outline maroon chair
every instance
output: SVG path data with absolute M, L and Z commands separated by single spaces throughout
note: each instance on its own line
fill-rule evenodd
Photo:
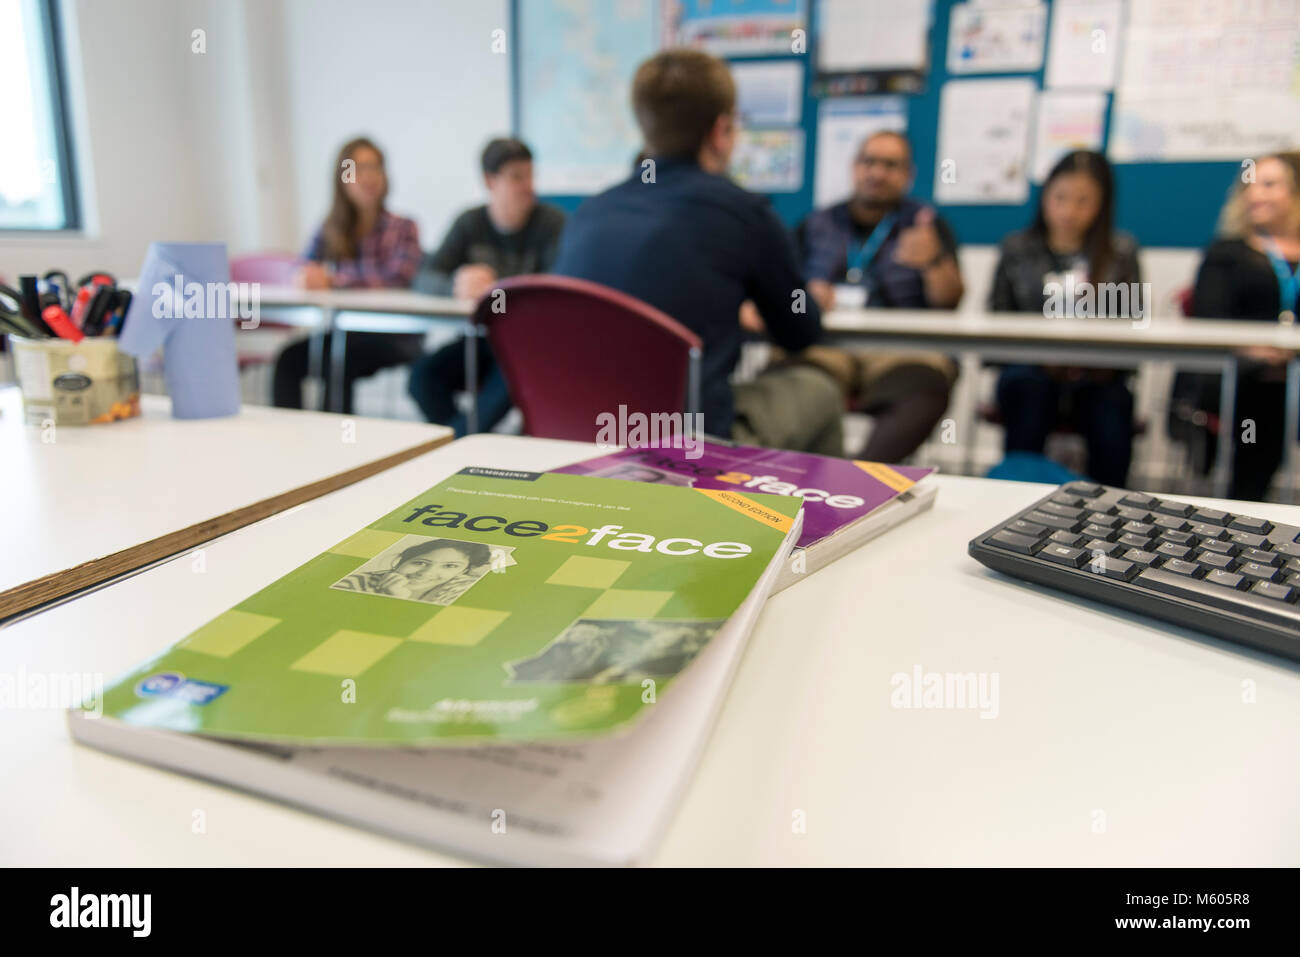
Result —
M 230 277 L 233 283 L 256 283 L 273 287 L 293 286 L 304 261 L 300 257 L 292 254 L 271 252 L 235 257 L 229 261 Z M 241 372 L 248 368 L 262 365 L 272 361 L 264 353 L 240 351 L 237 357 L 238 367 Z M 259 329 L 293 329 L 291 325 L 269 321 L 259 323 Z
M 485 331 L 514 403 L 522 413 L 526 435 L 593 442 L 598 430 L 597 416 L 603 412 L 618 416 L 621 405 L 630 413 L 699 412 L 701 339 L 678 322 L 644 302 L 600 284 L 567 277 L 531 274 L 502 281 L 476 304 L 473 323 Z M 471 402 L 476 393 L 477 371 L 469 369 Z

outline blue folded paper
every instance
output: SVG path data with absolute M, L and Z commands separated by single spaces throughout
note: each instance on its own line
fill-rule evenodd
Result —
M 236 288 L 230 281 L 226 249 L 222 243 L 170 243 L 152 242 L 144 262 L 119 341 L 119 349 L 143 359 L 163 347 L 165 379 L 175 418 L 205 418 L 234 415 L 240 408 L 239 379 L 234 322 L 239 318 Z

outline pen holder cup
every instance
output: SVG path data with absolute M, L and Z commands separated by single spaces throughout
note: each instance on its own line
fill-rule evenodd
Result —
M 23 399 L 24 419 L 28 425 L 43 427 L 51 423 L 57 426 L 71 426 L 106 423 L 140 415 L 140 388 L 136 359 L 118 350 L 116 338 L 85 338 L 79 344 L 63 339 L 32 339 L 11 335 L 8 339 L 13 353 L 15 373 Z

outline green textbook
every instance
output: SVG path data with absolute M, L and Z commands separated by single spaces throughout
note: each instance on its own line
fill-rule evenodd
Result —
M 215 618 L 105 691 L 103 717 L 129 726 L 269 744 L 319 746 L 394 745 L 414 747 L 552 741 L 588 737 L 627 725 L 660 699 L 747 599 L 797 531 L 801 500 L 785 496 L 665 487 L 610 479 L 468 467 L 370 524 Z

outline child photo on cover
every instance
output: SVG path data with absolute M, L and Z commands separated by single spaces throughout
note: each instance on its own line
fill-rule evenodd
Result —
M 408 535 L 332 585 L 333 589 L 380 595 L 439 605 L 448 605 L 454 602 L 490 570 L 502 571 L 507 566 L 516 564 L 512 556 L 513 547 L 452 539 Z

